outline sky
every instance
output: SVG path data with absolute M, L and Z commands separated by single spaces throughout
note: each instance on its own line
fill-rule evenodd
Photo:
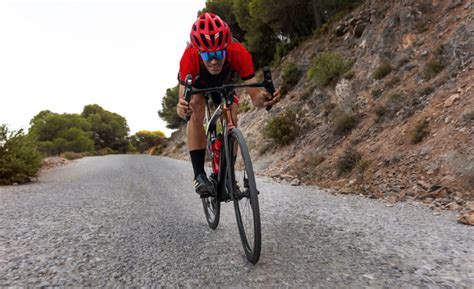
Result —
M 172 131 L 166 128 L 166 123 L 158 117 L 157 111 L 161 109 L 161 101 L 167 89 L 176 86 L 180 59 L 188 41 L 190 30 L 199 10 L 205 7 L 205 0 L 114 0 L 72 0 L 28 1 L 0 0 L 0 124 L 7 124 L 10 130 L 28 129 L 30 120 L 43 109 L 58 113 L 81 113 L 84 105 L 97 104 L 110 111 L 126 117 L 132 135 L 140 130 L 162 130 L 168 137 Z

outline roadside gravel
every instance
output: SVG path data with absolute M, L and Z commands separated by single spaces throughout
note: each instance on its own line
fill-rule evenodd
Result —
M 74 161 L 67 165 L 44 171 L 38 182 L 27 185 L 0 187 L 0 286 L 136 286 L 179 287 L 310 287 L 333 288 L 387 287 L 406 288 L 420 287 L 433 288 L 474 288 L 474 228 L 456 223 L 456 216 L 448 211 L 436 216 L 426 207 L 400 203 L 388 208 L 383 202 L 356 196 L 334 195 L 314 187 L 297 187 L 275 183 L 265 178 L 258 178 L 262 217 L 263 238 L 261 259 L 255 267 L 247 262 L 243 253 L 231 204 L 223 204 L 221 221 L 216 231 L 209 230 L 205 221 L 200 200 L 193 191 L 191 183 L 191 167 L 189 163 L 166 158 L 134 155 L 90 157 Z

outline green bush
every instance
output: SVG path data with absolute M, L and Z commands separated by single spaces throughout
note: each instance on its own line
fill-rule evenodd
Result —
M 444 67 L 443 63 L 438 59 L 431 59 L 425 66 L 423 72 L 423 78 L 426 80 L 428 80 L 432 78 L 442 71 Z
M 17 132 L 9 132 L 6 125 L 0 125 L 0 184 L 8 185 L 8 184 L 29 182 L 30 178 L 36 175 L 42 164 L 42 155 L 37 151 L 35 142 L 21 130 Z
M 338 53 L 332 52 L 324 52 L 315 57 L 308 71 L 308 77 L 315 80 L 319 85 L 326 86 L 335 81 L 345 73 L 351 69 L 353 63 Z
M 334 117 L 333 121 L 334 129 L 334 133 L 337 135 L 344 135 L 350 132 L 357 124 L 357 120 L 356 116 L 350 113 L 346 113 L 345 112 L 338 114 Z
M 240 101 L 239 99 L 239 112 L 243 112 L 242 113 L 250 111 L 252 108 L 252 106 L 248 100 L 241 99 Z
M 379 105 L 375 107 L 375 110 L 374 110 L 377 117 L 376 121 L 379 122 L 381 121 L 384 116 L 387 112 L 387 111 L 386 107 L 382 105 Z
M 282 71 L 282 89 L 283 93 L 285 93 L 291 89 L 291 88 L 297 84 L 300 78 L 301 74 L 300 70 L 294 62 L 288 62 L 284 67 Z
M 281 145 L 288 145 L 292 141 L 298 136 L 300 132 L 300 128 L 298 123 L 297 116 L 296 112 L 292 110 L 288 110 L 269 120 L 263 131 L 264 136 L 271 139 L 275 143 Z
M 383 78 L 387 75 L 392 71 L 392 68 L 390 64 L 385 62 L 384 62 L 378 66 L 374 71 L 372 75 L 374 79 L 378 80 Z
M 290 42 L 279 42 L 277 43 L 275 48 L 276 50 L 274 58 L 274 61 L 277 63 L 293 49 L 297 46 L 299 42 L 297 41 L 294 41 Z
M 93 156 L 93 153 L 89 152 L 79 152 L 81 153 L 75 152 L 64 152 L 66 153 L 62 153 L 60 156 L 68 160 L 73 160 L 82 158 L 88 156 Z
M 427 121 L 424 119 L 420 121 L 416 123 L 416 124 L 411 131 L 410 135 L 410 139 L 412 144 L 416 144 L 420 142 L 429 134 L 428 125 L 428 121 Z
M 362 155 L 360 153 L 353 149 L 347 149 L 349 150 L 345 150 L 344 154 L 337 159 L 336 166 L 337 172 L 339 176 L 346 174 L 352 171 L 362 159 Z

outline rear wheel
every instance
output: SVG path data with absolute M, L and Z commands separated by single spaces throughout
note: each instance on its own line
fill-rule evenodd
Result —
M 220 215 L 220 203 L 217 197 L 216 193 L 214 196 L 202 198 L 202 202 L 206 220 L 208 224 L 211 229 L 216 229 L 219 223 Z M 215 190 L 217 187 L 217 182 L 213 175 L 212 164 L 212 158 L 211 141 L 216 135 L 216 131 L 210 131 L 207 136 L 206 157 L 205 166 L 205 170 L 207 175 L 214 186 Z
M 259 260 L 261 248 L 261 230 L 260 215 L 258 199 L 258 192 L 256 186 L 255 178 L 249 153 L 247 146 L 241 133 L 238 129 L 234 129 L 230 132 L 229 139 L 229 153 L 231 160 L 230 165 L 230 169 L 227 175 L 227 185 L 232 191 L 234 198 L 234 205 L 237 223 L 242 243 L 247 258 L 253 265 Z

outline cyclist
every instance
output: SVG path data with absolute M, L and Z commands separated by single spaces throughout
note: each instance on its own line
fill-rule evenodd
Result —
M 243 45 L 233 39 L 228 24 L 215 14 L 207 12 L 200 15 L 193 25 L 190 34 L 191 42 L 185 50 L 180 62 L 180 68 L 178 76 L 179 84 L 179 100 L 177 106 L 177 114 L 183 118 L 190 117 L 187 127 L 187 142 L 194 173 L 194 186 L 196 191 L 202 198 L 212 194 L 213 188 L 204 171 L 206 139 L 203 125 L 205 110 L 205 95 L 194 95 L 189 103 L 184 98 L 185 78 L 189 73 L 193 78 L 193 86 L 199 88 L 206 88 L 219 86 L 227 82 L 232 82 L 234 75 L 238 74 L 244 83 L 252 83 L 256 82 L 251 55 Z M 280 98 L 280 92 L 278 88 L 272 96 L 262 88 L 248 88 L 247 92 L 250 96 L 253 104 L 260 108 L 276 104 Z M 238 100 L 234 96 L 234 104 L 230 107 L 235 120 L 238 110 Z M 211 95 L 212 99 L 216 103 L 220 103 L 219 96 Z

